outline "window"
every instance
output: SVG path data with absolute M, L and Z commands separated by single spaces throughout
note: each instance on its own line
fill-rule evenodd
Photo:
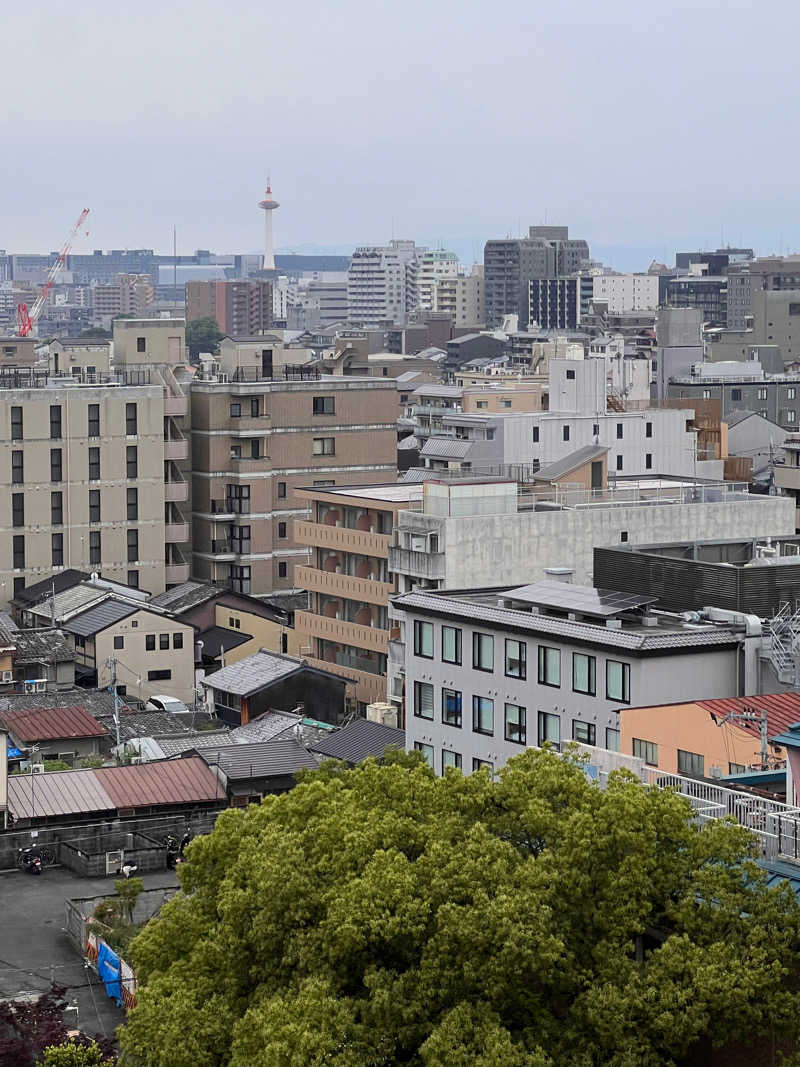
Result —
M 139 557 L 138 531 L 135 529 L 129 529 L 127 532 L 127 562 L 137 562 Z
M 645 433 L 646 438 L 652 438 L 653 434 L 653 429 L 652 422 L 647 421 L 645 426 L 646 434 Z
M 483 734 L 489 735 L 493 735 L 494 708 L 494 701 L 488 698 L 479 696 L 473 696 L 473 731 Z
M 796 400 L 796 386 L 787 388 L 786 396 L 787 400 Z
M 127 488 L 126 493 L 126 509 L 128 521 L 138 521 L 138 490 L 135 488 Z
M 630 664 L 609 660 L 606 664 L 606 679 L 607 699 L 626 703 L 630 703 Z
M 146 338 L 141 336 L 137 338 L 137 352 L 142 353 L 146 352 Z
M 648 470 L 652 469 L 652 454 L 648 453 L 645 456 L 645 466 Z
M 526 678 L 526 642 L 513 639 L 506 639 L 505 644 L 505 675 L 509 677 L 524 679 Z
M 288 568 L 286 562 L 279 562 L 278 567 L 278 578 L 286 578 L 288 573 Z
M 113 649 L 124 649 L 124 636 L 120 635 L 115 635 L 113 639 Z
M 492 775 L 494 771 L 493 763 L 491 761 L 483 760 L 473 756 L 472 766 L 473 773 L 484 769 L 488 770 Z
M 241 403 L 237 402 L 231 402 L 229 412 L 231 418 L 237 418 L 241 417 Z
M 250 413 L 251 417 L 256 418 L 259 416 L 259 397 L 250 397 Z
M 616 471 L 623 471 L 623 459 L 622 455 L 616 455 Z
M 473 634 L 473 668 L 478 670 L 490 672 L 494 670 L 494 637 L 477 632 Z
M 51 492 L 51 525 L 63 525 L 63 494 L 59 491 Z
M 566 376 L 567 380 L 575 380 L 575 371 L 573 370 L 567 370 L 566 372 Z
M 126 403 L 126 436 L 136 436 L 138 432 L 138 427 L 137 404 L 135 403 Z
M 183 639 L 184 635 L 180 632 L 172 634 L 172 643 L 173 649 L 181 650 L 184 646 Z
M 461 769 L 462 765 L 462 757 L 460 753 L 444 749 L 442 751 L 442 775 L 446 772 L 448 768 L 452 768 Z
M 332 437 L 327 437 L 323 438 L 313 438 L 313 455 L 335 455 L 335 439 Z
M 89 536 L 89 562 L 93 564 L 101 564 L 101 535 L 100 531 L 90 531 Z
M 796 422 L 797 420 L 796 414 L 796 410 L 792 409 L 787 409 L 786 416 L 786 422 Z
M 286 499 L 286 482 L 280 481 L 277 484 L 277 495 L 278 499 Z
M 62 434 L 61 409 L 61 405 L 50 405 L 50 438 L 54 440 L 61 439 Z
M 526 709 L 515 704 L 505 703 L 505 740 L 524 745 L 526 744 Z
M 24 526 L 24 493 L 12 493 L 12 527 L 20 527 Z
M 232 591 L 242 593 L 250 593 L 251 589 L 251 570 L 250 566 L 231 565 L 229 573 L 229 578 Z
M 562 429 L 562 433 L 563 441 L 570 441 L 570 429 L 569 425 L 564 425 Z
M 421 753 L 426 763 L 432 768 L 434 764 L 434 751 L 432 746 L 421 742 L 414 742 L 414 749 Z
M 579 720 L 572 720 L 572 740 L 580 742 L 589 745 L 594 746 L 596 742 L 596 729 L 594 724 L 585 723 Z
M 432 623 L 414 620 L 414 654 L 421 657 L 428 658 L 433 658 L 434 654 L 434 628 Z
M 280 636 L 280 650 L 282 654 L 288 654 L 288 635 L 283 631 Z
M 621 531 L 620 536 L 620 542 L 624 543 L 628 542 L 629 536 L 627 531 Z
M 728 773 L 731 775 L 738 774 L 743 774 L 746 770 L 746 766 L 741 764 L 735 763 L 729 763 L 729 769 Z
M 731 389 L 731 401 L 741 401 L 742 393 L 741 389 Z
M 314 415 L 331 415 L 335 414 L 335 398 L 332 396 L 312 397 L 312 409 Z
M 593 424 L 592 433 L 593 437 L 599 437 L 599 424 Z
M 58 448 L 54 448 L 50 450 L 50 481 L 54 483 L 61 482 L 63 474 L 62 465 L 62 449 Z
M 486 440 L 494 440 L 495 434 L 494 429 L 486 429 Z
M 616 439 L 623 439 L 623 423 L 616 423 Z
M 609 727 L 606 730 L 606 749 L 615 752 L 620 752 L 620 730 Z
M 99 523 L 101 520 L 101 495 L 99 490 L 89 490 L 89 523 Z
M 25 565 L 25 540 L 23 535 L 15 535 L 12 540 L 13 564 L 14 569 L 24 569 Z
M 643 759 L 647 765 L 658 766 L 658 744 L 640 739 L 632 738 L 632 752 L 633 756 Z
M 167 633 L 159 633 L 159 650 L 169 650 L 170 644 L 170 635 Z
M 545 646 L 538 646 L 538 680 L 540 684 L 556 687 L 560 687 L 560 649 Z
M 512 408 L 512 400 L 503 398 L 500 402 L 500 406 L 503 408 Z
M 423 719 L 433 720 L 434 714 L 434 691 L 432 683 L 414 682 L 414 715 Z
M 58 532 L 51 535 L 51 550 L 52 566 L 56 567 L 60 567 L 64 565 L 63 543 L 63 533 Z
M 278 523 L 278 539 L 285 539 L 287 536 L 287 523 L 283 521 Z
M 23 440 L 23 410 L 21 406 L 11 406 L 11 441 Z
M 100 480 L 100 451 L 99 447 L 90 447 L 88 450 L 88 476 L 89 480 Z
M 573 653 L 573 691 L 594 696 L 596 692 L 596 657 L 586 654 Z
M 454 727 L 461 728 L 462 724 L 462 692 L 450 689 L 442 689 L 442 723 Z
M 462 661 L 462 632 L 460 628 L 446 626 L 442 626 L 442 635 L 441 633 L 442 646 L 441 657 L 443 662 L 461 665 Z
M 757 400 L 766 400 L 768 395 L 767 388 L 759 388 L 757 391 Z
M 138 476 L 138 446 L 130 445 L 126 447 L 126 477 L 129 479 L 136 479 Z
M 23 452 L 15 450 L 11 453 L 12 463 L 12 484 L 22 484 L 24 481 L 24 469 Z
M 154 651 L 156 646 L 155 645 L 155 634 L 147 634 L 146 636 L 145 645 L 146 651 Z
M 139 573 L 135 570 L 127 570 L 127 584 L 130 588 L 139 589 Z M 131 626 L 135 627 L 138 625 L 136 621 L 133 621 Z
M 157 669 L 153 670 L 149 670 L 147 675 L 148 681 L 158 681 L 171 680 L 172 674 L 171 669 Z
M 704 776 L 704 757 L 703 755 L 677 749 L 677 761 L 678 773 L 687 775 Z
M 532 439 L 534 443 L 538 443 L 540 438 L 539 435 L 539 426 L 534 426 L 532 429 Z
M 100 436 L 100 408 L 99 404 L 88 404 L 88 437 L 95 438 Z

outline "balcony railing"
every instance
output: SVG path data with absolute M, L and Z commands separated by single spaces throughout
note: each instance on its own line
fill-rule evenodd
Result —
M 227 499 L 212 499 L 210 502 L 210 513 L 216 515 L 226 515 L 226 516 L 234 514 L 233 508 L 231 505 L 231 501 Z

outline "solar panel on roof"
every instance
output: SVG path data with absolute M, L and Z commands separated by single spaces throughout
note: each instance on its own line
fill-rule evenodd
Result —
M 573 613 L 606 618 L 637 609 L 657 602 L 658 598 L 623 592 L 568 584 L 555 581 L 547 580 L 509 591 L 509 598 L 529 603 L 535 606 L 557 609 Z

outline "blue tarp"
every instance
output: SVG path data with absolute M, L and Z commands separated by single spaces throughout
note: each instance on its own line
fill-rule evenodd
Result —
M 120 1006 L 121 1002 L 121 980 L 120 959 L 108 946 L 105 942 L 99 941 L 97 966 L 99 977 L 104 984 L 108 995 Z
M 8 747 L 7 752 L 8 758 L 18 758 L 22 757 L 23 753 L 19 748 L 15 747 Z

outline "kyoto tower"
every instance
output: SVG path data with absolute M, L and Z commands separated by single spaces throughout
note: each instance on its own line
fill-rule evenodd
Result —
M 268 180 L 265 194 L 265 198 L 258 205 L 265 213 L 265 240 L 264 249 L 263 270 L 275 271 L 273 236 L 272 215 L 273 211 L 279 207 L 279 203 L 272 198 L 271 188 Z

